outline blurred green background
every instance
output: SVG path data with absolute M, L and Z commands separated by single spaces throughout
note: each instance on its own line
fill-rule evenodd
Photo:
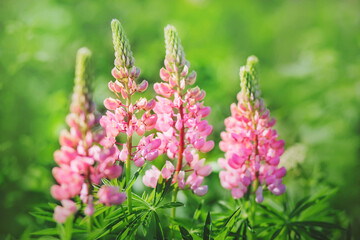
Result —
M 142 71 L 141 78 L 145 78 L 152 84 L 160 79 L 158 75 L 164 56 L 163 28 L 168 24 L 173 24 L 178 30 L 187 58 L 198 74 L 197 84 L 207 92 L 206 102 L 213 110 L 208 120 L 214 125 L 213 139 L 218 142 L 220 133 L 224 128 L 223 119 L 231 114 L 229 105 L 236 100 L 236 93 L 240 90 L 238 72 L 248 56 L 254 54 L 259 57 L 262 94 L 273 116 L 277 118 L 277 128 L 289 151 L 282 160 L 294 165 L 298 161 L 298 170 L 288 173 L 288 190 L 302 196 L 321 188 L 339 188 L 331 203 L 333 208 L 342 211 L 344 215 L 343 221 L 351 223 L 355 232 L 360 225 L 360 168 L 359 145 L 360 121 L 359 116 L 360 84 L 360 2 L 356 0 L 286 0 L 220 1 L 210 0 L 96 1 L 44 0 L 40 1 L 12 0 L 0 0 L 0 221 L 0 239 L 10 232 L 14 236 L 20 236 L 26 229 L 31 230 L 34 219 L 27 213 L 38 204 L 53 200 L 48 192 L 53 180 L 50 169 L 55 165 L 51 154 L 58 148 L 58 134 L 64 126 L 73 84 L 75 55 L 78 48 L 87 45 L 93 52 L 96 78 L 93 84 L 94 96 L 100 111 L 103 111 L 102 100 L 109 95 L 106 83 L 112 79 L 110 72 L 113 65 L 113 51 L 110 24 L 111 18 L 117 18 L 122 22 L 132 46 L 137 65 Z M 215 172 L 209 181 L 212 200 L 226 191 L 219 187 L 218 178 Z M 215 161 L 221 154 L 217 146 L 208 156 L 209 161 Z

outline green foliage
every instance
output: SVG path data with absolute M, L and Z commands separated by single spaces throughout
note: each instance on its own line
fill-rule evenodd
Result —
M 269 203 L 263 205 L 259 203 L 259 220 L 256 220 L 260 223 L 253 227 L 259 237 L 263 238 L 267 236 L 272 236 L 272 239 L 334 239 L 344 235 L 344 228 L 338 223 L 333 223 L 335 214 L 333 216 L 328 209 L 329 200 L 336 191 L 323 191 L 313 196 L 304 198 L 299 201 L 293 206 L 292 201 L 285 196 L 281 202 L 266 201 Z
M 28 232 L 55 227 L 50 209 L 47 213 L 34 211 L 35 218 L 27 213 L 40 204 L 50 200 L 49 188 L 52 183 L 51 168 L 55 165 L 52 154 L 58 147 L 58 134 L 65 126 L 65 119 L 73 86 L 74 58 L 77 49 L 85 45 L 92 49 L 96 76 L 93 87 L 95 100 L 100 112 L 103 112 L 102 102 L 109 93 L 106 84 L 111 78 L 110 70 L 113 66 L 113 55 L 109 23 L 114 17 L 119 18 L 126 28 L 137 62 L 143 73 L 141 77 L 145 78 L 152 84 L 159 79 L 158 72 L 163 62 L 163 28 L 170 22 L 179 30 L 188 56 L 197 71 L 197 84 L 207 91 L 207 104 L 213 108 L 208 122 L 214 125 L 213 139 L 218 142 L 220 132 L 224 129 L 223 118 L 229 115 L 229 104 L 235 101 L 238 88 L 238 67 L 244 64 L 245 57 L 255 53 L 261 61 L 262 91 L 272 116 L 276 117 L 280 135 L 286 142 L 286 149 L 300 143 L 307 150 L 304 161 L 290 171 L 285 181 L 292 202 L 296 202 L 328 186 L 339 189 L 324 211 L 345 210 L 348 216 L 341 213 L 339 217 L 345 228 L 348 222 L 352 222 L 352 231 L 359 235 L 360 207 L 357 203 L 360 195 L 360 189 L 356 187 L 360 177 L 354 169 L 359 169 L 359 98 L 360 58 L 357 50 L 360 42 L 358 35 L 360 2 L 354 0 L 338 1 L 332 0 L 306 1 L 247 1 L 229 0 L 226 5 L 221 1 L 204 0 L 158 1 L 66 1 L 47 0 L 30 2 L 25 0 L 13 1 L 5 0 L 0 2 L 0 97 L 2 105 L 0 109 L 0 212 L 0 238 L 19 239 Z M 201 236 L 207 212 L 211 211 L 213 222 L 213 231 L 216 231 L 217 209 L 228 209 L 219 203 L 229 199 L 229 193 L 220 186 L 217 174 L 218 169 L 214 166 L 214 173 L 208 179 L 209 192 L 199 211 L 201 200 L 186 193 L 181 196 L 186 207 L 179 209 L 177 222 L 193 236 Z M 220 155 L 218 148 L 206 155 L 208 160 L 215 162 Z M 104 207 L 95 210 L 100 220 L 108 209 Z M 242 222 L 242 227 L 231 231 L 239 230 L 241 234 L 248 229 L 247 222 Z M 180 220 L 194 217 L 193 227 Z M 141 197 L 144 189 L 134 183 L 135 190 Z M 293 162 L 299 155 L 295 154 L 281 161 Z M 145 224 L 151 224 L 154 218 L 149 215 Z M 148 228 L 140 225 L 141 232 Z M 73 228 L 73 237 L 78 235 Z M 99 225 L 95 219 L 93 225 Z
M 234 239 L 247 239 L 254 236 L 258 239 L 279 239 L 333 239 L 345 235 L 345 229 L 337 223 L 335 217 L 337 213 L 327 211 L 330 199 L 336 191 L 323 191 L 311 197 L 307 197 L 295 203 L 286 195 L 275 201 L 268 195 L 264 204 L 257 204 L 256 224 L 251 226 L 248 217 L 251 210 L 246 201 L 239 201 L 228 204 L 219 203 L 218 206 L 226 209 L 212 214 L 204 208 L 201 202 L 192 219 L 184 222 L 179 218 L 173 219 L 170 225 L 165 221 L 160 219 L 168 218 L 170 208 L 177 207 L 185 207 L 182 202 L 169 202 L 170 197 L 168 185 L 171 179 L 158 184 L 157 188 L 140 196 L 132 193 L 133 210 L 130 214 L 126 206 L 98 207 L 92 217 L 75 214 L 75 218 L 69 218 L 64 225 L 55 223 L 50 216 L 53 212 L 54 204 L 40 208 L 36 208 L 32 215 L 53 223 L 53 227 L 44 229 L 31 233 L 32 237 L 48 236 L 46 237 L 57 236 L 61 239 L 71 239 L 71 235 L 76 239 L 152 239 L 169 239 L 171 235 L 176 239 L 204 239 L 211 240 Z M 207 217 L 204 219 L 197 219 L 199 215 Z M 238 205 L 240 204 L 235 211 L 231 211 Z

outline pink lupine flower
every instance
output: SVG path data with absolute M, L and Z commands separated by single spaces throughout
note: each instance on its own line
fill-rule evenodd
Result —
M 137 166 L 141 167 L 145 160 L 152 161 L 159 155 L 155 148 L 150 150 L 141 143 L 146 141 L 146 145 L 157 140 L 152 137 L 144 137 L 135 149 L 132 148 L 132 137 L 135 132 L 140 136 L 144 135 L 146 131 L 148 131 L 154 128 L 158 117 L 150 112 L 155 107 L 155 102 L 144 98 L 140 98 L 133 103 L 130 98 L 137 92 L 144 92 L 149 85 L 145 79 L 139 84 L 135 81 L 138 77 L 140 73 L 140 69 L 134 66 L 135 61 L 132 55 L 128 41 L 120 24 L 116 19 L 112 21 L 113 38 L 115 53 L 115 66 L 112 71 L 112 75 L 117 80 L 109 82 L 109 89 L 118 97 L 115 99 L 110 97 L 104 100 L 104 105 L 108 110 L 105 115 L 101 117 L 100 124 L 105 129 L 107 141 L 102 144 L 106 145 L 110 143 L 114 145 L 116 136 L 122 133 L 127 135 L 128 141 L 123 147 L 120 153 L 120 160 L 125 161 L 129 158 L 134 161 Z M 136 151 L 136 155 L 133 159 L 132 154 Z M 138 115 L 142 112 L 142 115 Z
M 145 136 L 147 132 L 155 128 L 157 120 L 157 115 L 152 113 L 152 110 L 155 106 L 155 101 L 151 99 L 140 98 L 133 102 L 133 95 L 136 93 L 143 93 L 148 87 L 148 82 L 144 79 L 140 84 L 136 81 L 140 74 L 140 69 L 135 66 L 135 61 L 132 54 L 128 40 L 119 21 L 114 19 L 111 24 L 113 36 L 113 40 L 115 55 L 114 67 L 111 72 L 116 81 L 109 81 L 108 87 L 114 94 L 116 98 L 110 97 L 104 100 L 104 105 L 108 110 L 104 116 L 100 120 L 100 124 L 105 130 L 106 136 L 101 143 L 105 148 L 116 144 L 123 145 L 118 157 L 120 161 L 126 162 L 126 182 L 130 182 L 131 172 L 131 160 L 138 167 L 144 166 L 145 161 L 152 161 L 158 157 L 159 153 L 157 149 L 160 144 L 160 140 L 153 137 L 153 135 Z M 117 143 L 115 138 L 121 134 L 126 135 L 126 143 Z M 137 145 L 133 144 L 133 136 L 135 133 L 139 136 L 143 136 Z M 128 197 L 128 201 L 129 211 L 131 211 L 131 197 Z M 130 194 L 131 189 L 128 189 L 127 193 Z
M 88 65 L 91 54 L 85 47 L 78 51 L 77 57 L 75 85 L 70 108 L 70 114 L 67 116 L 66 121 L 70 129 L 61 131 L 60 140 L 61 148 L 54 153 L 54 158 L 59 166 L 54 168 L 52 172 L 55 179 L 59 185 L 53 185 L 51 188 L 51 193 L 54 198 L 62 201 L 64 207 L 56 206 L 54 217 L 57 222 L 64 222 L 69 214 L 69 212 L 73 213 L 74 208 L 69 209 L 68 204 L 70 200 L 80 194 L 80 198 L 87 206 L 85 209 L 85 214 L 92 215 L 94 211 L 93 202 L 92 184 L 100 184 L 101 177 L 111 179 L 119 177 L 122 172 L 122 167 L 114 163 L 118 160 L 119 150 L 114 146 L 102 149 L 96 144 L 104 140 L 104 132 L 94 132 L 93 128 L 98 122 L 94 112 L 95 108 L 94 104 L 91 99 L 88 85 L 89 77 L 89 67 Z
M 182 46 L 176 32 L 175 28 L 168 25 L 165 29 L 166 57 L 164 62 L 165 68 L 160 69 L 160 77 L 164 82 L 154 84 L 154 90 L 159 96 L 156 97 L 157 101 L 153 110 L 157 116 L 157 121 L 155 127 L 159 132 L 157 135 L 161 142 L 159 149 L 160 153 L 165 153 L 172 160 L 177 159 L 176 169 L 173 169 L 171 164 L 168 160 L 161 172 L 164 179 L 170 178 L 170 174 L 174 172 L 173 183 L 177 182 L 180 189 L 184 189 L 187 185 L 196 194 L 201 196 L 207 193 L 207 186 L 201 186 L 204 177 L 211 173 L 211 167 L 208 165 L 204 165 L 205 159 L 200 160 L 197 151 L 206 153 L 214 147 L 214 141 L 207 141 L 207 136 L 211 134 L 213 127 L 204 119 L 211 111 L 210 107 L 206 107 L 202 101 L 205 96 L 205 92 L 197 87 L 193 88 L 185 88 L 195 83 L 196 74 L 194 71 L 189 73 L 190 63 L 186 61 Z M 155 187 L 159 177 L 158 170 L 150 169 L 146 174 L 143 180 L 146 186 Z M 185 172 L 181 170 L 187 168 L 186 172 L 193 172 L 185 179 Z
M 152 166 L 152 168 L 146 171 L 145 175 L 143 177 L 143 182 L 146 186 L 150 187 L 155 188 L 159 178 L 161 174 L 161 173 L 158 168 L 157 168 L 154 166 Z
M 119 187 L 111 186 L 107 186 L 105 185 L 100 188 L 98 192 L 99 200 L 99 202 L 108 206 L 113 205 L 119 205 L 123 203 L 126 199 L 126 193 L 119 192 Z
M 233 198 L 241 198 L 247 192 L 251 182 L 254 182 L 254 192 L 256 192 L 256 201 L 260 204 L 263 200 L 263 189 L 267 189 L 276 195 L 284 193 L 286 187 L 282 183 L 282 177 L 287 173 L 284 167 L 278 168 L 280 157 L 284 151 L 284 140 L 278 140 L 278 135 L 276 130 L 272 129 L 275 123 L 275 119 L 271 119 L 269 110 L 264 107 L 264 103 L 260 95 L 258 80 L 256 76 L 255 67 L 258 61 L 256 57 L 249 57 L 246 66 L 240 69 L 241 87 L 241 91 L 238 95 L 238 104 L 231 104 L 231 116 L 225 120 L 226 131 L 221 133 L 220 149 L 225 152 L 225 158 L 220 158 L 218 162 L 221 167 L 226 171 L 220 171 L 220 178 L 222 186 L 227 189 L 231 189 Z
M 61 203 L 64 206 L 56 206 L 54 212 L 54 220 L 60 223 L 64 223 L 68 217 L 72 214 L 74 214 L 77 210 L 76 204 L 73 201 L 69 200 L 62 200 Z

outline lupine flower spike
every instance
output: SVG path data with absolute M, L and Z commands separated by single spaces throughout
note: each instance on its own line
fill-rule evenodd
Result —
M 87 206 L 84 210 L 86 215 L 92 215 L 94 211 L 94 197 L 92 184 L 100 184 L 101 177 L 111 179 L 119 177 L 122 172 L 122 167 L 115 164 L 118 154 L 118 150 L 114 147 L 102 149 L 96 144 L 104 138 L 103 132 L 94 132 L 93 127 L 99 122 L 94 113 L 95 106 L 91 99 L 91 95 L 89 91 L 90 69 L 89 65 L 91 56 L 91 52 L 85 48 L 80 48 L 77 54 L 76 65 L 75 87 L 70 108 L 70 114 L 67 116 L 66 121 L 70 129 L 61 131 L 60 139 L 61 149 L 56 151 L 54 155 L 55 160 L 59 166 L 54 168 L 52 172 L 59 185 L 52 186 L 51 193 L 54 198 L 61 201 L 62 205 L 55 208 L 54 219 L 60 223 L 65 222 L 68 216 L 78 211 L 76 205 L 71 199 L 79 195 L 81 200 Z M 117 191 L 112 194 L 124 200 L 124 194 Z M 102 198 L 100 190 L 98 194 L 100 199 Z M 118 200 L 115 204 L 120 204 L 123 202 Z
M 253 181 L 253 190 L 256 194 L 256 201 L 260 204 L 263 200 L 263 190 L 266 188 L 276 195 L 284 194 L 285 187 L 282 183 L 282 177 L 287 173 L 284 167 L 278 168 L 280 157 L 284 151 L 284 140 L 278 140 L 278 135 L 276 130 L 272 129 L 275 123 L 275 118 L 271 119 L 269 110 L 265 108 L 263 100 L 260 96 L 259 83 L 258 77 L 256 71 L 256 66 L 259 60 L 254 56 L 247 58 L 247 64 L 240 69 L 241 90 L 237 97 L 238 99 L 238 104 L 231 104 L 231 116 L 225 120 L 226 131 L 221 133 L 220 149 L 225 152 L 225 158 L 220 158 L 218 162 L 224 170 L 220 172 L 220 177 L 221 183 L 224 188 L 232 190 L 232 195 L 235 199 L 243 197 Z
M 209 175 L 212 171 L 210 166 L 205 164 L 205 159 L 200 159 L 197 151 L 206 152 L 210 151 L 214 146 L 214 141 L 207 141 L 207 136 L 212 132 L 213 128 L 204 118 L 209 115 L 211 108 L 204 106 L 202 101 L 205 96 L 205 92 L 198 87 L 186 89 L 186 87 L 195 83 L 196 77 L 195 71 L 189 72 L 190 63 L 185 60 L 185 55 L 179 39 L 176 30 L 173 26 L 166 26 L 165 31 L 166 57 L 164 62 L 165 68 L 160 69 L 160 77 L 164 82 L 154 84 L 154 90 L 158 95 L 156 105 L 153 111 L 157 114 L 158 120 L 155 127 L 159 131 L 158 136 L 161 140 L 161 144 L 160 149 L 162 153 L 166 153 L 171 160 L 177 159 L 176 169 L 171 161 L 167 161 L 165 165 L 161 171 L 154 166 L 148 170 L 143 178 L 144 185 L 155 188 L 157 182 L 161 175 L 164 179 L 168 179 L 173 175 L 173 181 L 181 190 L 188 186 L 194 193 L 200 196 L 205 195 L 208 190 L 208 186 L 202 186 L 204 177 Z
M 154 139 L 153 134 L 141 139 L 137 146 L 133 146 L 133 134 L 136 133 L 142 137 L 146 132 L 154 128 L 158 117 L 150 112 L 155 106 L 155 100 L 148 100 L 144 98 L 140 98 L 136 101 L 132 102 L 132 96 L 137 92 L 144 92 L 148 86 L 148 82 L 145 80 L 140 83 L 135 83 L 140 74 L 140 69 L 135 66 L 135 61 L 132 54 L 128 40 L 122 27 L 119 21 L 115 19 L 111 23 L 115 56 L 114 67 L 112 70 L 112 74 L 116 82 L 110 81 L 108 85 L 110 90 L 115 94 L 116 98 L 110 98 L 105 99 L 104 104 L 107 109 L 106 115 L 101 118 L 100 123 L 106 132 L 106 138 L 101 144 L 107 147 L 112 146 L 115 144 L 123 145 L 122 149 L 119 155 L 119 159 L 126 163 L 126 183 L 129 183 L 131 175 L 131 160 L 136 166 L 140 167 L 144 164 L 145 160 L 151 161 L 157 158 L 159 151 L 157 150 L 161 143 L 160 139 Z M 115 138 L 121 133 L 125 134 L 128 137 L 126 143 L 118 143 Z M 129 197 L 131 190 L 129 187 L 127 194 L 128 194 L 128 203 L 129 211 L 131 211 L 131 197 Z M 145 112 L 141 115 L 139 115 L 141 111 Z

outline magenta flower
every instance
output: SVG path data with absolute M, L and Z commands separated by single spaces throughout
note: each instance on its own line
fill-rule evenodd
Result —
M 225 158 L 219 158 L 219 164 L 225 171 L 220 171 L 220 178 L 222 186 L 227 189 L 231 189 L 233 198 L 241 198 L 248 190 L 248 188 L 253 181 L 254 185 L 254 192 L 256 192 L 256 201 L 260 204 L 263 200 L 262 191 L 266 188 L 276 195 L 284 193 L 286 187 L 282 183 L 282 177 L 287 173 L 284 167 L 278 168 L 280 157 L 284 151 L 284 140 L 278 140 L 278 135 L 276 130 L 272 129 L 275 123 L 275 119 L 271 119 L 269 110 L 265 108 L 262 98 L 260 96 L 259 85 L 255 70 L 255 66 L 259 60 L 253 56 L 248 58 L 246 66 L 240 68 L 241 91 L 238 95 L 238 104 L 231 104 L 231 116 L 225 120 L 226 131 L 221 133 L 220 149 L 225 152 Z
M 108 206 L 113 205 L 119 205 L 123 203 L 126 199 L 126 193 L 119 192 L 119 187 L 111 186 L 107 186 L 105 185 L 100 188 L 98 192 L 99 200 L 99 202 L 104 204 Z
M 143 138 L 136 147 L 132 145 L 132 137 L 136 132 L 139 136 L 143 136 L 145 132 L 154 128 L 158 117 L 154 114 L 151 114 L 151 110 L 155 107 L 155 101 L 141 98 L 132 103 L 132 96 L 137 92 L 144 92 L 148 86 L 146 79 L 138 85 L 135 80 L 139 77 L 140 69 L 134 66 L 135 61 L 130 50 L 130 46 L 119 21 L 112 20 L 113 39 L 115 52 L 115 66 L 112 71 L 112 75 L 116 79 L 115 82 L 110 81 L 108 87 L 116 95 L 116 99 L 110 97 L 104 100 L 104 105 L 108 110 L 105 116 L 101 117 L 100 124 L 105 130 L 106 134 L 106 138 L 101 144 L 108 147 L 116 144 L 115 138 L 122 133 L 127 135 L 128 139 L 127 143 L 123 147 L 119 156 L 120 160 L 125 162 L 128 158 L 134 161 L 136 166 L 140 167 L 144 164 L 145 160 L 151 161 L 155 159 L 159 153 L 157 149 L 160 143 L 159 140 L 153 139 L 153 135 Z
M 59 185 L 53 185 L 51 188 L 51 193 L 54 198 L 62 201 L 62 204 L 72 202 L 68 200 L 79 195 L 81 200 L 88 205 L 85 210 L 85 214 L 92 215 L 93 211 L 93 189 L 92 184 L 100 184 L 101 177 L 111 179 L 119 177 L 122 172 L 122 167 L 114 163 L 118 158 L 119 152 L 117 148 L 113 147 L 101 149 L 97 144 L 104 138 L 103 132 L 94 132 L 93 128 L 98 122 L 94 112 L 95 108 L 94 104 L 91 99 L 88 85 L 89 77 L 89 64 L 91 53 L 88 49 L 83 48 L 78 51 L 77 55 L 75 85 L 69 115 L 65 118 L 70 130 L 64 130 L 61 132 L 60 139 L 61 148 L 54 153 L 55 160 L 59 166 L 54 168 L 52 172 L 55 179 Z M 63 222 L 69 214 L 74 212 L 73 206 L 71 212 L 67 206 L 62 207 L 58 206 L 55 210 L 54 217 L 56 221 Z
M 154 134 L 145 137 L 144 134 L 155 127 L 157 120 L 157 115 L 150 113 L 155 106 L 155 101 L 142 98 L 132 102 L 134 93 L 142 93 L 148 88 L 148 82 L 145 80 L 138 84 L 136 81 L 140 74 L 140 69 L 134 66 L 135 61 L 132 55 L 129 42 L 119 21 L 115 19 L 111 23 L 113 35 L 113 41 L 115 52 L 115 59 L 114 63 L 115 67 L 112 70 L 112 74 L 115 79 L 115 82 L 110 81 L 108 85 L 110 89 L 117 98 L 108 98 L 104 100 L 104 105 L 108 110 L 105 115 L 101 118 L 100 123 L 105 130 L 106 136 L 101 143 L 104 147 L 111 147 L 115 144 L 123 145 L 118 157 L 121 161 L 126 162 L 126 183 L 129 183 L 131 175 L 131 160 L 136 166 L 140 167 L 144 165 L 145 161 L 153 161 L 159 154 L 158 148 L 162 141 L 153 138 Z M 128 137 L 126 143 L 117 143 L 115 138 L 121 134 L 124 134 Z M 143 137 L 139 142 L 137 146 L 133 146 L 133 135 L 136 134 Z M 131 212 L 131 197 L 129 197 L 132 188 L 128 188 L 128 203 L 129 209 Z
M 157 135 L 161 141 L 159 149 L 161 153 L 166 153 L 171 160 L 177 159 L 177 165 L 175 169 L 170 166 L 171 162 L 167 162 L 162 170 L 154 169 L 148 170 L 143 180 L 146 186 L 156 187 L 155 183 L 159 177 L 159 172 L 163 173 L 163 178 L 168 179 L 170 174 L 174 173 L 173 181 L 178 183 L 179 188 L 183 189 L 187 186 L 199 195 L 204 195 L 207 191 L 207 187 L 202 187 L 203 178 L 211 173 L 211 167 L 205 164 L 205 159 L 200 160 L 197 151 L 206 152 L 210 151 L 214 146 L 214 141 L 207 141 L 207 136 L 211 133 L 213 129 L 204 118 L 209 115 L 211 108 L 204 106 L 202 101 L 205 96 L 205 92 L 197 87 L 187 89 L 186 87 L 194 84 L 197 75 L 194 71 L 189 73 L 190 64 L 186 59 L 175 28 L 168 25 L 165 29 L 166 52 L 165 67 L 160 70 L 160 77 L 164 82 L 154 84 L 154 90 L 159 96 L 156 97 L 157 101 L 153 110 L 157 115 L 157 121 L 155 127 L 159 132 Z M 185 172 L 189 172 L 190 174 L 185 182 Z

